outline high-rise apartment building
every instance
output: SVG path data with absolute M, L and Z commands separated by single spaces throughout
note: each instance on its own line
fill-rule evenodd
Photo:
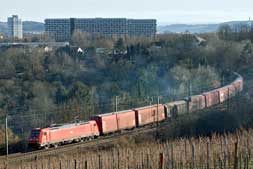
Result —
M 99 34 L 106 36 L 120 36 L 118 37 L 125 36 L 135 36 L 154 37 L 156 33 L 156 20 L 152 19 L 141 19 L 143 20 L 137 19 L 115 18 L 84 18 L 86 19 L 80 18 L 72 18 L 68 19 L 45 19 L 45 30 L 51 38 L 53 38 L 57 41 L 69 41 L 74 31 L 79 30 L 83 32 Z
M 94 19 L 74 19 L 74 28 L 75 30 L 79 30 L 84 32 L 93 33 L 97 33 L 108 36 L 116 35 L 117 36 L 127 35 L 127 19 L 120 19 L 114 18 L 110 19 L 104 18 L 96 18 Z
M 150 37 L 154 37 L 156 32 L 156 20 L 146 19 L 129 19 L 128 22 L 128 35 L 131 36 L 139 36 Z
M 17 15 L 13 15 L 12 17 L 8 17 L 8 36 L 10 37 L 22 39 L 23 38 L 23 34 L 22 21 Z
M 49 36 L 57 41 L 65 41 L 70 39 L 71 37 L 71 20 L 69 19 L 49 19 L 45 20 L 45 30 Z

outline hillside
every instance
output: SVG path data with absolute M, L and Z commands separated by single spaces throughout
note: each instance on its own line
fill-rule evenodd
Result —
M 244 25 L 249 24 L 249 21 L 229 21 L 231 22 L 226 22 L 218 24 L 175 24 L 160 26 L 158 26 L 158 32 L 161 33 L 167 33 L 171 32 L 176 33 L 184 32 L 188 31 L 192 33 L 203 33 L 216 32 L 221 25 L 227 24 L 231 26 L 232 27 L 239 25 Z
M 194 33 L 201 33 L 214 32 L 218 29 L 219 25 L 220 24 L 198 24 L 194 25 L 180 24 L 171 24 L 173 25 L 159 26 L 158 27 L 158 32 L 160 33 L 179 32 L 183 32 L 188 31 Z
M 24 32 L 43 32 L 44 30 L 44 23 L 31 21 L 24 21 L 23 24 L 23 28 Z

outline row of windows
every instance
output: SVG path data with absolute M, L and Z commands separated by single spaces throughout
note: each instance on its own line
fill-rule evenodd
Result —
M 74 19 L 74 24 L 119 24 L 123 25 L 140 24 L 149 24 L 156 25 L 156 20 L 137 20 L 129 19 L 131 20 L 123 19 Z M 71 19 L 46 19 L 45 21 L 46 25 L 47 23 L 52 24 L 69 24 L 71 23 Z
M 154 36 L 156 32 L 156 21 L 154 20 L 131 20 L 127 21 L 126 19 L 111 19 L 113 20 L 107 19 L 74 19 L 74 23 L 73 20 L 69 19 L 62 19 L 64 20 L 58 19 L 51 19 L 49 20 L 45 20 L 46 24 L 45 25 L 45 29 L 48 33 L 54 37 L 56 41 L 67 40 L 70 38 L 72 29 L 73 30 L 79 30 L 92 33 L 102 33 L 102 34 L 111 36 L 116 35 L 125 35 L 127 34 L 131 36 L 142 36 L 142 35 L 150 37 Z

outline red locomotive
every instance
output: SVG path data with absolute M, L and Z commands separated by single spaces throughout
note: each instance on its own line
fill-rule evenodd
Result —
M 87 139 L 96 138 L 94 137 L 99 136 L 99 132 L 97 124 L 95 121 L 91 120 L 92 121 L 85 122 L 73 123 L 61 125 L 57 125 L 42 129 L 37 128 L 32 130 L 29 140 L 29 144 L 31 147 L 38 148 L 43 148 L 43 147 L 47 148 L 51 146 L 57 147 L 59 145 L 73 142 L 74 141 L 78 142 L 79 141 L 83 141 Z
M 179 115 L 189 113 L 219 104 L 234 96 L 238 93 L 242 91 L 243 87 L 243 80 L 240 75 L 236 74 L 238 78 L 228 85 L 217 89 L 198 95 L 191 96 L 183 100 L 168 103 L 137 108 L 132 110 L 128 110 L 117 112 L 98 115 L 92 117 L 90 121 L 87 122 L 73 123 L 61 125 L 57 125 L 46 128 L 41 129 L 37 128 L 32 130 L 29 140 L 29 145 L 36 148 L 47 148 L 50 146 L 56 147 L 60 145 L 73 142 L 77 142 L 95 138 L 99 136 L 112 133 L 119 132 L 123 130 L 130 130 L 135 128 L 160 122 L 165 120 L 169 118 L 174 118 Z

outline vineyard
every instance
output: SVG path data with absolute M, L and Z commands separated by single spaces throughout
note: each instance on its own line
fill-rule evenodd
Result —
M 128 141 L 132 138 L 125 137 L 114 148 L 102 147 L 97 147 L 90 150 L 80 148 L 77 152 L 58 154 L 60 155 L 45 157 L 39 160 L 35 158 L 34 160 L 15 163 L 9 165 L 10 168 L 25 168 L 48 169 L 52 168 L 63 169 L 118 169 L 124 168 L 131 169 L 151 169 L 155 168 L 163 169 L 172 168 L 176 169 L 185 168 L 204 168 L 208 169 L 215 168 L 243 168 L 247 169 L 253 167 L 252 151 L 253 147 L 253 130 L 240 130 L 235 134 L 215 135 L 215 134 L 209 137 L 204 137 L 184 139 L 179 139 L 161 143 L 152 143 L 138 144 L 130 146 L 122 143 Z M 5 168 L 3 163 L 0 168 Z

